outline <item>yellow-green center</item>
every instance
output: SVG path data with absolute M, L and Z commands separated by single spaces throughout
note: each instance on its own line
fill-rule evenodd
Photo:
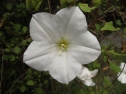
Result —
M 59 55 L 63 55 L 62 54 L 63 51 L 67 51 L 68 45 L 69 47 L 69 42 L 63 38 L 62 39 L 62 40 L 57 43 L 57 44 L 59 51 Z

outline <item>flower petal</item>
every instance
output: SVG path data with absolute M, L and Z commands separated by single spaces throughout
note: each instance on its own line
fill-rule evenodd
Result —
M 55 45 L 53 44 L 48 45 L 44 43 L 40 42 L 33 41 L 29 46 L 25 52 L 24 55 L 23 60 L 26 64 L 35 69 L 41 71 L 47 71 L 48 67 L 50 64 L 51 60 L 55 57 L 57 53 L 57 49 L 55 49 Z
M 88 78 L 91 78 L 92 76 L 90 72 L 87 68 L 83 66 L 81 71 L 79 75 L 77 76 L 80 80 L 84 80 Z
M 120 67 L 121 71 L 123 69 L 123 72 L 126 72 L 126 63 L 125 62 L 121 62 Z M 125 67 L 123 66 L 125 65 Z M 124 69 L 122 68 L 124 67 Z
M 75 38 L 71 40 L 71 44 L 79 45 L 82 46 L 86 47 L 97 50 L 99 51 L 98 57 L 101 51 L 101 48 L 99 43 L 96 37 L 88 31 L 86 31 L 86 32 Z
M 49 71 L 52 77 L 58 81 L 62 83 L 67 84 L 76 77 L 79 73 L 81 69 L 81 64 L 78 63 L 69 53 L 65 52 L 63 52 L 61 57 L 58 53 L 57 55 L 53 60 L 50 66 Z
M 83 81 L 82 79 L 83 84 L 84 84 L 88 86 L 94 86 L 96 84 L 91 80 L 93 79 L 87 79 Z
M 121 83 L 126 84 L 126 74 L 122 72 L 120 76 L 118 78 L 119 81 L 121 81 Z M 118 75 L 120 74 L 119 72 Z
M 34 14 L 31 20 L 30 25 L 30 34 L 33 40 L 38 41 L 44 41 L 42 40 L 46 41 L 45 40 L 47 41 L 51 39 L 55 42 L 57 42 L 57 39 L 58 41 L 60 37 L 59 32 L 59 28 L 57 24 L 55 15 L 54 15 L 47 13 L 41 12 L 43 13 L 38 13 Z
M 68 75 L 68 80 L 70 81 L 74 79 L 80 72 L 82 68 L 82 65 L 75 60 L 71 55 L 72 54 L 67 53 L 67 63 L 66 61 L 67 65 Z
M 96 70 L 90 71 L 90 72 L 93 78 L 96 74 L 97 74 L 98 70 L 99 69 L 94 69 Z
M 80 7 L 69 7 L 71 8 L 66 8 L 62 9 L 56 13 L 57 17 L 57 22 L 59 26 L 61 36 L 64 36 L 64 38 L 69 39 L 71 39 L 78 36 L 79 35 L 83 33 L 87 30 L 87 24 L 85 16 L 79 8 Z
M 79 63 L 84 64 L 88 64 L 95 60 L 96 59 L 97 59 L 100 53 L 100 51 L 98 51 L 98 50 L 86 47 L 77 45 L 72 45 L 71 49 L 70 47 L 70 52 L 71 54 Z
M 99 44 L 95 36 L 93 35 L 88 31 L 79 36 L 74 39 L 71 40 L 71 45 L 69 51 L 70 49 L 70 52 L 75 59 L 82 64 L 86 64 L 90 63 L 96 59 L 97 59 L 101 52 L 101 49 Z

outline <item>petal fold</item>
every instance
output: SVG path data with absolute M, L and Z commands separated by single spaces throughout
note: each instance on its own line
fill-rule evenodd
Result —
M 79 63 L 84 64 L 88 64 L 97 59 L 100 54 L 100 51 L 90 48 L 82 46 L 76 45 L 72 45 L 71 49 L 70 47 L 70 52 L 71 54 Z
M 86 32 L 77 37 L 72 39 L 71 41 L 71 45 L 72 44 L 78 45 L 86 47 L 100 51 L 101 51 L 101 48 L 99 43 L 96 37 L 88 31 L 86 31 Z
M 80 7 L 69 7 L 71 8 L 66 8 L 62 9 L 56 13 L 58 26 L 61 28 L 59 28 L 60 32 L 61 36 L 62 36 L 67 39 L 71 39 L 78 36 L 79 35 L 83 33 L 87 30 L 87 24 L 85 16 L 79 8 Z
M 64 53 L 63 52 L 61 57 L 58 53 L 57 55 L 53 60 L 51 63 L 49 70 L 51 76 L 58 81 L 62 83 L 67 84 L 77 76 L 81 70 L 81 64 L 78 63 L 69 53 L 65 52 Z
M 69 48 L 71 54 L 76 60 L 82 64 L 88 64 L 97 59 L 101 52 L 101 49 L 98 41 L 94 35 L 93 35 L 88 31 L 86 31 L 86 32 L 75 38 L 71 40 L 71 44 L 70 49 Z
M 53 60 L 53 59 L 57 53 L 57 49 L 55 49 L 55 44 L 52 44 L 48 45 L 44 43 L 33 41 L 29 46 L 25 52 L 24 55 L 23 60 L 26 64 L 35 69 L 41 71 L 47 71 L 50 64 L 51 60 Z
M 55 15 L 54 15 L 47 13 L 41 12 L 43 13 L 38 13 L 34 14 L 31 20 L 30 25 L 30 34 L 33 39 L 33 40 L 38 41 L 49 40 L 50 42 L 50 39 L 54 41 L 55 42 L 60 39 L 59 31 L 59 27 L 58 27 Z
M 94 71 L 89 71 L 88 68 L 87 68 L 83 66 L 81 71 L 79 75 L 77 76 L 82 82 L 84 84 L 88 86 L 94 86 L 95 84 L 92 80 L 91 78 L 95 76 L 98 71 L 97 69 L 93 70 Z

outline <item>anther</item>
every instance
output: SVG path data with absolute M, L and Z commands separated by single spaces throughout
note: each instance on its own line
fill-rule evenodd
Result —
M 61 44 L 60 50 L 59 53 L 60 57 L 61 56 L 63 51 L 66 47 L 66 45 L 65 44 Z

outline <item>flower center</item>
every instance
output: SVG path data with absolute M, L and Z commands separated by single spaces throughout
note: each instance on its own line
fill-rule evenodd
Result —
M 68 41 L 62 38 L 62 40 L 57 43 L 59 51 L 59 55 L 63 55 L 62 54 L 65 50 L 66 52 L 69 44 L 69 42 Z
M 61 44 L 60 47 L 59 55 L 62 55 L 63 50 L 65 50 L 67 46 L 65 44 Z

